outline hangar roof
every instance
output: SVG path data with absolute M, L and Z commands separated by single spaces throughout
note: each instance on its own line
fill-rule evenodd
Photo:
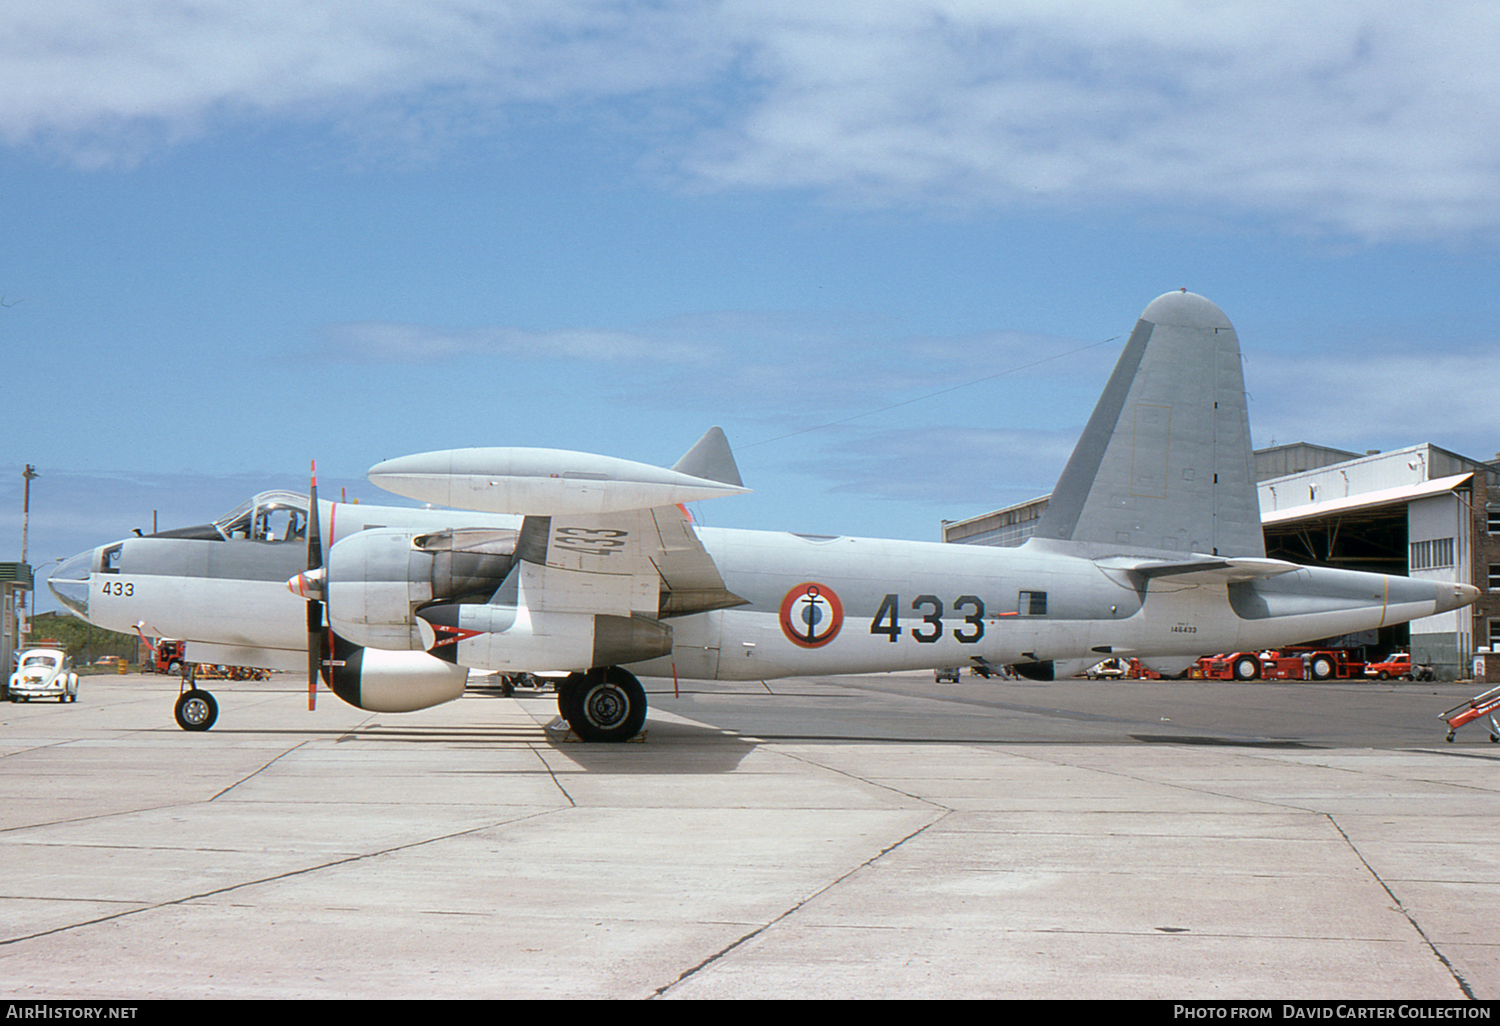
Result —
M 1334 513 L 1351 512 L 1390 505 L 1405 504 L 1417 499 L 1452 491 L 1472 479 L 1473 473 L 1448 476 L 1415 484 L 1382 489 L 1339 498 L 1300 504 L 1287 509 L 1262 512 L 1262 522 L 1266 525 L 1281 524 L 1320 518 Z

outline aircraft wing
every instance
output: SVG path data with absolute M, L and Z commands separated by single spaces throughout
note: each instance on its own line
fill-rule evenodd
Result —
M 660 547 L 653 560 L 663 585 L 659 615 L 667 617 L 748 604 L 747 600 L 729 591 L 712 559 L 704 548 L 692 526 L 692 518 L 683 506 L 651 510 L 657 528 Z
M 690 515 L 677 505 L 610 513 L 526 518 L 517 557 L 539 568 L 528 602 L 537 601 L 546 609 L 664 618 L 745 604 L 746 600 L 728 591 L 718 570 L 693 530 Z
M 526 518 L 515 547 L 523 572 L 496 594 L 494 601 L 543 610 L 661 618 L 745 604 L 745 600 L 730 593 L 693 529 L 684 502 L 746 492 L 724 433 L 714 426 L 670 469 L 599 455 L 548 449 L 484 448 L 439 451 L 388 460 L 371 469 L 369 479 L 379 486 L 404 496 L 469 510 L 521 514 Z

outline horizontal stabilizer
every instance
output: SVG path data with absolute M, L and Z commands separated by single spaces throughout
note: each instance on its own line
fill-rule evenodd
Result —
M 1193 584 L 1240 583 L 1272 577 L 1302 569 L 1299 565 L 1279 560 L 1267 559 L 1203 559 L 1176 561 L 1145 561 L 1116 557 L 1097 561 L 1097 565 L 1107 570 L 1127 570 L 1146 578 L 1170 578 L 1174 583 Z

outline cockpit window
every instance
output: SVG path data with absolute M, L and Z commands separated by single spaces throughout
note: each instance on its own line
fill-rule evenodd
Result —
M 308 518 L 308 498 L 285 490 L 260 493 L 214 521 L 214 526 L 224 538 L 231 540 L 281 541 L 305 538 Z
M 102 550 L 100 571 L 104 573 L 115 574 L 120 573 L 120 562 L 123 551 L 123 542 Z

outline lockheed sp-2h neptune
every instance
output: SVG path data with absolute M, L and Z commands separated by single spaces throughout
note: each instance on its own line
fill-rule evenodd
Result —
M 96 626 L 186 640 L 190 661 L 307 670 L 357 708 L 405 712 L 457 699 L 470 668 L 555 675 L 561 715 L 587 741 L 624 741 L 641 731 L 648 703 L 639 676 L 736 680 L 994 665 L 1050 680 L 1108 656 L 1139 657 L 1161 672 L 1179 672 L 1203 652 L 1256 650 L 1385 626 L 1456 609 L 1479 595 L 1473 586 L 1291 564 L 1264 555 L 1238 339 L 1220 308 L 1184 290 L 1159 297 L 1144 310 L 1031 538 L 1011 549 L 710 528 L 694 525 L 682 504 L 746 491 L 722 431 L 712 428 L 671 470 L 582 452 L 521 448 L 463 448 L 392 459 L 372 468 L 369 479 L 386 490 L 448 510 L 332 503 L 292 493 L 264 493 L 211 524 L 117 541 L 67 559 L 49 582 L 62 603 Z M 212 697 L 195 688 L 178 699 L 178 720 L 187 729 L 207 729 L 217 712 Z

